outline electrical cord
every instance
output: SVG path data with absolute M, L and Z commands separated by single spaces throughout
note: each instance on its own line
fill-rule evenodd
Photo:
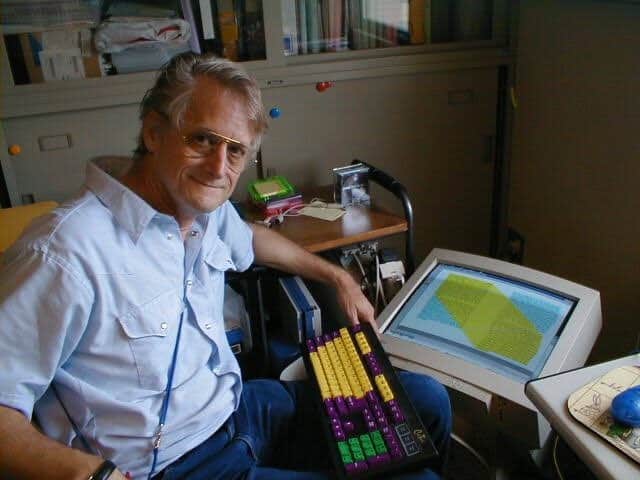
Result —
M 559 436 L 557 433 L 554 440 L 553 451 L 553 456 L 552 454 L 555 469 L 557 474 L 559 478 L 559 480 L 564 480 L 564 478 L 561 472 L 557 456 L 557 452 Z
M 386 297 L 385 295 L 381 277 L 379 259 L 377 254 L 375 254 L 375 259 L 376 267 L 375 265 L 376 275 L 376 292 L 374 308 L 377 312 L 378 307 L 378 303 L 379 295 L 380 293 L 380 298 L 382 302 L 382 308 L 386 307 L 387 303 Z
M 365 292 L 370 293 L 369 290 L 370 284 L 365 270 L 359 257 L 356 253 L 351 253 L 351 254 L 359 268 L 362 276 L 361 282 L 360 283 L 361 287 Z
M 314 198 L 308 203 L 304 203 L 292 206 L 284 210 L 283 212 L 269 216 L 261 221 L 259 220 L 254 223 L 262 224 L 270 228 L 274 224 L 280 224 L 284 222 L 285 217 L 293 217 L 302 215 L 301 210 L 305 207 L 330 208 L 338 208 L 344 211 L 344 207 L 340 206 L 340 207 L 334 206 L 338 204 L 329 203 L 320 198 Z

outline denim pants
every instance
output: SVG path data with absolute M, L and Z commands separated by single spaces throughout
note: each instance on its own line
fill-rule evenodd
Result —
M 262 379 L 249 381 L 244 384 L 239 408 L 221 429 L 207 440 L 165 469 L 158 477 L 167 480 L 187 479 L 192 480 L 236 479 L 259 480 L 273 479 L 282 480 L 293 479 L 316 480 L 332 478 L 330 461 L 326 441 L 323 435 L 320 416 L 312 396 L 314 390 L 306 381 L 286 382 Z M 442 463 L 446 459 L 451 429 L 451 409 L 448 395 L 443 386 L 430 377 L 398 370 L 398 377 L 431 436 Z M 435 469 L 403 474 L 394 478 L 438 480 L 439 464 Z

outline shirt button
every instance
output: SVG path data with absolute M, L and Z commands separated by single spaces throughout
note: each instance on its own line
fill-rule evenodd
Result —
M 198 231 L 194 230 L 193 229 L 190 233 L 190 234 L 192 237 L 196 237 L 198 235 Z
M 160 327 L 162 330 L 166 330 L 168 327 L 168 323 L 166 322 L 162 322 L 160 326 Z
M 169 233 L 169 235 L 168 233 L 166 237 L 169 241 L 170 240 L 173 238 L 173 234 Z
M 204 326 L 206 330 L 211 329 L 212 325 L 211 323 L 206 323 Z
M 189 280 L 186 281 L 186 285 L 189 287 L 192 286 L 193 282 L 193 281 L 189 279 Z

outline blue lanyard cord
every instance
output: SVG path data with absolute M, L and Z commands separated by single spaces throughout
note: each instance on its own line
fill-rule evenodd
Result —
M 177 360 L 178 349 L 179 345 L 183 320 L 188 308 L 185 305 L 181 315 L 171 363 L 169 368 L 168 375 L 167 385 L 161 409 L 158 426 L 154 443 L 152 465 L 148 476 L 148 480 L 151 479 L 156 467 L 158 453 L 167 414 L 170 396 L 172 388 L 174 373 Z

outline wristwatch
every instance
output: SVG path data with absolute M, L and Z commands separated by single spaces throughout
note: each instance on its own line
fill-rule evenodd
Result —
M 107 480 L 116 468 L 116 466 L 113 462 L 109 460 L 104 460 L 100 465 L 88 478 L 88 480 Z

